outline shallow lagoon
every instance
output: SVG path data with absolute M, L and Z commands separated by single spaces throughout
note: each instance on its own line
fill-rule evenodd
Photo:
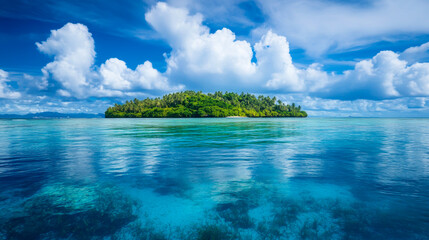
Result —
M 429 235 L 429 119 L 387 119 L 323 118 L 293 119 L 247 119 L 75 119 L 53 120 L 0 120 L 0 239 L 249 239 L 427 239 Z

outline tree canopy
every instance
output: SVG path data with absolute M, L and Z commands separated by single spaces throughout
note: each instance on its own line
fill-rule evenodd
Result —
M 131 101 L 126 101 L 123 105 L 116 104 L 112 107 L 108 108 L 105 113 L 105 118 L 175 118 L 198 117 L 226 117 L 230 116 L 253 117 L 307 117 L 307 113 L 293 103 L 290 105 L 276 99 L 276 97 L 263 96 L 261 95 L 257 97 L 251 94 L 247 93 L 218 92 L 205 94 L 201 92 L 189 91 L 166 94 L 161 98 L 156 98 L 152 99 L 148 98 L 141 100 L 135 99 Z

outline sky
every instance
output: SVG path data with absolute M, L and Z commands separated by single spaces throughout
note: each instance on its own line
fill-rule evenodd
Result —
M 209 92 L 222 91 L 243 92 L 273 96 L 286 102 L 300 105 L 310 116 L 359 117 L 429 117 L 429 1 L 425 0 L 255 0 L 215 0 L 211 1 L 181 0 L 161 2 L 149 0 L 95 0 L 81 1 L 59 0 L 0 0 L 0 114 L 22 114 L 49 111 L 67 113 L 103 113 L 107 107 L 135 98 L 158 97 L 168 93 L 186 90 Z

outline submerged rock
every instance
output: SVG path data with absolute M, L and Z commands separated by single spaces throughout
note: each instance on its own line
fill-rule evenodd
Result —
M 219 216 L 223 218 L 226 222 L 230 222 L 234 227 L 246 229 L 251 228 L 255 225 L 254 224 L 251 219 L 249 215 L 249 209 L 250 209 L 249 205 L 246 201 L 242 200 L 233 203 L 219 204 L 216 208 L 217 213 L 218 211 Z
M 218 225 L 212 224 L 210 225 L 206 224 L 208 225 L 203 225 L 197 228 L 197 234 L 196 239 L 199 240 L 220 240 L 239 239 L 239 235 L 227 226 L 223 225 Z

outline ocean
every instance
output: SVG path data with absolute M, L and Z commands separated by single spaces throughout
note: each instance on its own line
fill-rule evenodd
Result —
M 54 119 L 32 120 L 18 119 L 0 120 L 0 239 L 417 239 L 429 239 L 429 119 L 383 118 L 214 118 L 210 119 Z

